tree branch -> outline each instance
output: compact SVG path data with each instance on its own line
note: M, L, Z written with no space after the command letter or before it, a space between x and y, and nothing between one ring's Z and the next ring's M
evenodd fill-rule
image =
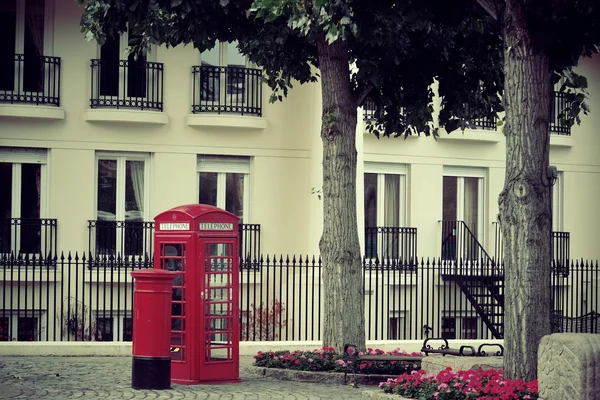
M498 16L501 12L502 8L500 4L504 2L500 0L477 0L475 1L481 5L481 6L494 20L498 20Z
M374 87L370 84L364 83L363 85L359 84L359 85L354 92L357 106L361 106L363 102Z
M517 27L522 29L526 29L527 25L526 23L524 5L522 0L506 0L507 15L508 13L513 20L514 27Z

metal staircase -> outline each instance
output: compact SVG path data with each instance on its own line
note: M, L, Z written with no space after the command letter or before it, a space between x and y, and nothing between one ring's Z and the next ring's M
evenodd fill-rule
M455 283L463 293L488 329L496 339L503 339L504 303L504 278L503 269L495 263L494 259L488 254L464 221L442 221L442 258L445 264L442 275L444 279Z

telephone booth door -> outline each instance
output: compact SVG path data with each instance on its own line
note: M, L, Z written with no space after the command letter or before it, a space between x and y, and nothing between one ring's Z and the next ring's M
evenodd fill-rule
M189 293L188 287L189 275L187 259L188 254L193 254L193 243L188 240L175 240L171 240L158 243L158 247L159 261L158 268L179 273L173 282L172 289L171 318L171 341L170 346L172 366L172 375L177 377L183 382L191 380L190 361L191 354L188 343L191 325L188 320L188 316L190 312L190 305L188 301Z
M239 382L239 337L237 293L239 284L236 258L238 244L236 238L205 238L201 245L202 249L198 252L200 257L198 264L205 269L202 277L200 298L202 314L200 330L204 335L204 352L200 356L199 374L201 381L218 381Z

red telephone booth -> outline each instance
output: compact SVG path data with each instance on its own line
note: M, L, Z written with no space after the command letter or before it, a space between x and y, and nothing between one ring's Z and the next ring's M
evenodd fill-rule
M183 384L239 382L239 294L238 217L214 206L198 204L175 207L155 217L155 268L179 272L173 283L171 326L171 382Z

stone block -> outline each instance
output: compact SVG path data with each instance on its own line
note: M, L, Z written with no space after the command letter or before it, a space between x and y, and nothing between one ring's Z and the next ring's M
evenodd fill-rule
M485 370L492 369L502 369L503 363L503 357L492 356L486 357L453 356L452 355L430 355L423 358L421 365L421 368L428 373L436 374L448 367L451 367L453 371L466 370L476 370L481 369Z
M539 345L538 360L538 379L540 400L600 400L600 335L596 334L574 333L556 333L543 337Z

